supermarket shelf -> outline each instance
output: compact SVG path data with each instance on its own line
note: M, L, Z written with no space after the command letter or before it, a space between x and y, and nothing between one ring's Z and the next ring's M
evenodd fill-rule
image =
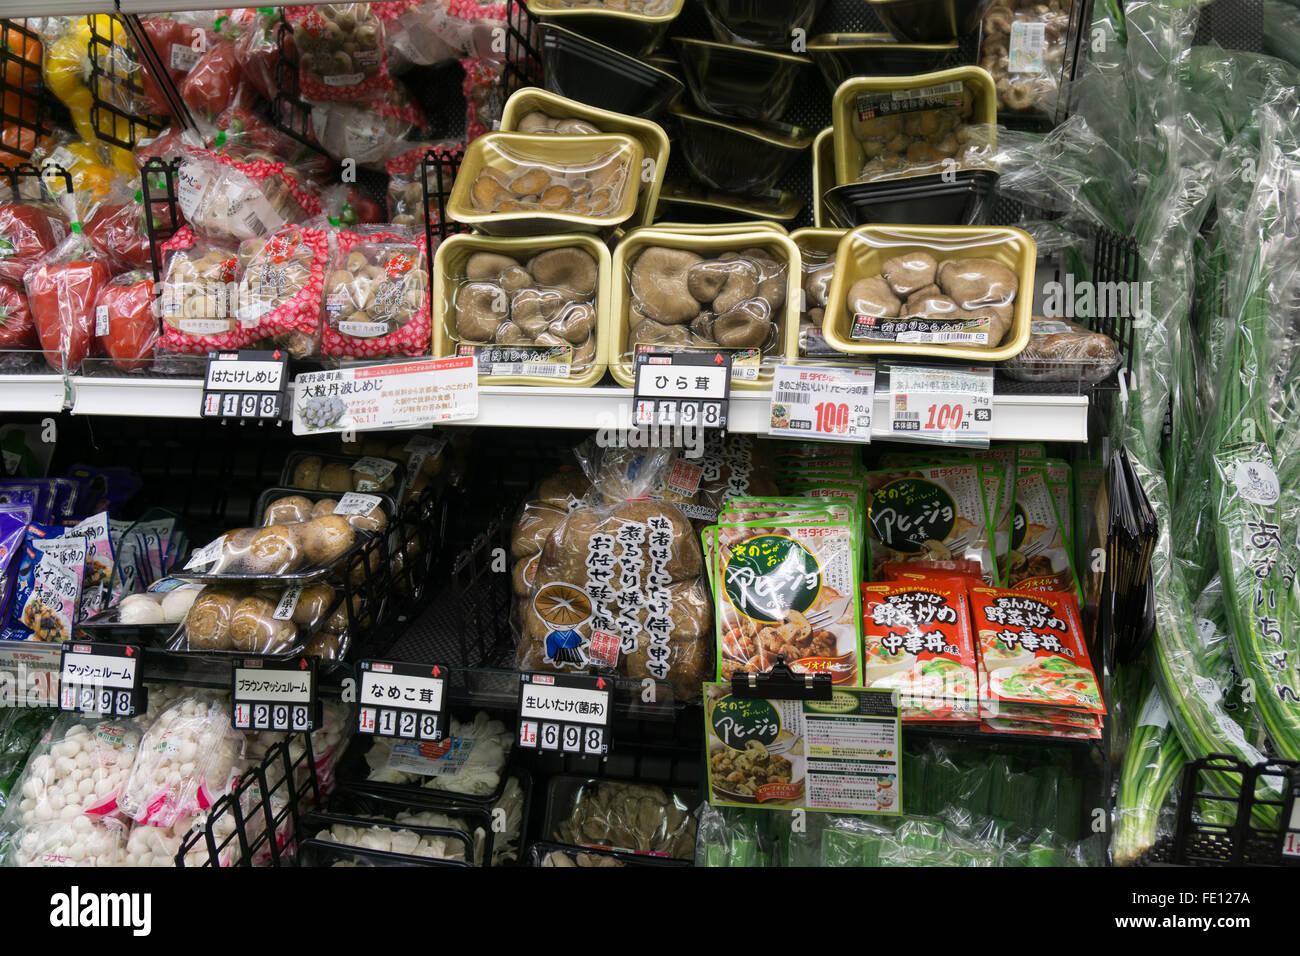
M0 377L0 412L58 412L64 408L66 397L66 381L62 375L52 374L7 374Z
M79 16L88 14L117 12L115 0L5 0L2 12L6 18L16 18L50 16Z
M626 427L632 417L632 391L621 388L532 387L485 385L479 388L479 417L459 424L508 427L562 427L586 430ZM154 417L198 418L202 383L196 379L74 376L71 380L73 414ZM993 440L1086 442L1087 436L1088 397L1083 395L997 394L995 398ZM769 422L771 395L768 391L732 393L729 430L738 433L762 433ZM876 395L874 436L879 441L891 437L884 427L888 420L888 394ZM10 408L7 400L0 404L6 410L34 410L29 408Z

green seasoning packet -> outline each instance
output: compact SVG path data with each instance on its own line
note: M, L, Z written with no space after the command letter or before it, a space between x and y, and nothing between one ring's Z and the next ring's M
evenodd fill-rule
M768 672L779 654L800 671L831 674L834 684L861 685L860 634L860 575L853 527L850 523L812 520L764 521L717 525L713 558L718 677L726 682L736 672Z
M814 517L822 515L829 516L829 520L851 524L856 528L862 528L861 511L850 498L788 497L784 498L764 498L730 499L727 510L719 516L719 523L733 523L758 519L752 516L743 517L736 513L759 512L771 512L774 517L787 519L807 516ZM856 561L861 568L861 547L862 537L859 533L854 539Z
M1012 530L1005 561L1005 586L1020 589L1072 591L1082 600L1076 566L1071 517L1073 513L1069 464L1059 460L1020 462L1017 466L1017 476L1014 488Z

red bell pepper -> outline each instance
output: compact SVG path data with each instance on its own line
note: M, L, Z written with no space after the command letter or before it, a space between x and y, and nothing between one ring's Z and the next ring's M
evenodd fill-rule
M114 267L116 271L149 268L151 264L149 241L141 220L141 206L133 202L119 203L103 203L97 206L83 225L83 232Z
M154 346L159 334L158 321L154 313L154 282L142 273L136 272L118 276L102 290L96 300L97 339L118 368L127 371L145 368L150 365L154 352Z
M61 238L51 209L28 203L0 203L0 280L20 284L27 269L57 246Z
M96 254L87 255L86 243L80 241L77 246L69 247L66 257L57 253L49 259L31 267L24 278L29 303L45 358L50 367L58 371L75 371L89 353L94 330L94 305L99 294L111 279L107 264Z
M192 112L205 119L216 117L228 109L235 108L247 109L253 105L255 93L251 85L245 82L234 41L224 40L213 45L192 69L179 89L181 97Z
M26 295L21 287L5 282L0 282L0 351L11 350L27 350L36 348L39 343Z

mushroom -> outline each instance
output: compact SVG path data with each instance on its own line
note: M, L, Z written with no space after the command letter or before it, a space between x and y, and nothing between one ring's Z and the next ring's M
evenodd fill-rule
M494 210L510 197L510 193L492 177L480 174L471 186L471 196L475 206L485 210Z
M505 271L513 267L518 269L518 264L512 257L492 252L481 251L473 253L468 259L465 268L465 277L471 280L498 280Z
M550 324L550 331L574 345L584 343L595 328L596 312L592 304L584 303L571 303L563 307L559 314Z
M518 197L533 196L540 193L550 185L550 176L540 168L533 167L512 180L509 188Z
M549 131L555 128L553 119L540 111L532 111L524 116L519 122L517 131L521 133L535 133Z
M895 295L902 297L910 296L914 292L934 283L938 264L934 256L923 250L909 253L905 253L887 260L881 265L881 274Z
M576 345L574 352L572 367L577 368L585 368L591 365L595 361L596 353L596 346L595 337L591 336L583 343Z
M729 311L741 303L754 297L758 292L760 273L758 268L747 260L742 259L728 265L728 271L726 281L721 290L713 300L713 310L719 315Z
M719 313L712 326L713 337L719 346L726 348L755 348L764 345L770 333L772 308L765 299L754 297L738 304L725 313Z
M597 135L601 133L600 129L587 121L575 118L560 120L554 128L556 132L566 135Z
M661 247L650 247L640 253L632 269L630 284L637 309L641 314L662 324L679 325L690 321L700 312L699 303L687 288L686 278L690 268L704 260L691 251Z
M507 316L505 307L507 300L503 291L495 284L488 282L470 282L461 287L456 296L456 332L462 340L472 342L490 342Z
M557 315L565 303L564 297L552 290L543 290L528 288L516 293L510 301L510 319L531 336L539 335Z
M991 323L988 332L988 340L985 344L991 348L997 346L1002 340L1010 328L1013 306L1009 305L986 305L970 310L958 309L956 317L968 321L978 321L988 317Z
M660 344L681 345L685 346L691 344L691 336L686 326L679 324L667 325L648 318L638 323L631 331L629 335L629 346L633 347L639 344L647 344L656 345Z
M804 288L806 303L809 307L824 307L827 303L829 287L833 277L835 264L833 260L824 264L811 267L804 274Z
M930 294L916 293L907 300L901 312L902 317L922 317L934 319L947 319L956 318L959 311L957 304L951 299L939 293Z
M690 269L687 276L687 287L692 296L701 303L709 303L721 292L729 277L731 264L724 260L709 260L697 264Z
M570 246L545 251L533 257L527 267L533 278L542 285L558 291L571 299L588 299L595 293L598 277L598 267L595 259L586 251L578 247Z
M860 314L879 317L893 317L898 316L902 304L882 277L876 276L859 280L852 285L848 292L848 312L855 315Z
M707 311L701 311L690 324L690 332L701 340L713 341L713 325L716 317L714 313Z
M527 270L517 264L513 264L502 272L499 278L499 283L507 293L513 294L530 286L533 280Z
M1011 269L996 260L985 258L970 258L945 261L938 269L939 284L948 295L963 308L969 310L985 305L1009 304L1014 301L1018 288L1018 281Z
M533 345L533 339L521 328L512 322L507 321L502 323L496 330L494 340L497 344L506 345Z

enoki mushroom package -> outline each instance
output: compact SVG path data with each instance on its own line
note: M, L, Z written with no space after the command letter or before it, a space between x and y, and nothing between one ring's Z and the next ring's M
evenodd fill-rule
M711 622L709 593L701 578L702 560L699 542L687 517L674 505L645 497L658 485L672 455L665 451L632 452L583 446L579 456L593 489L589 497L566 513L551 508L532 529L543 541L532 569L532 581L521 607L518 667L532 671L548 669L615 672L639 679L649 677L670 682L682 699L696 698L710 666L708 634Z
M716 526L717 545L712 556L712 573L717 607L716 624L719 679L728 680L737 672L768 672L781 656L796 673L829 673L836 684L858 686L861 682L859 648L859 571L853 523L810 520L746 522Z

